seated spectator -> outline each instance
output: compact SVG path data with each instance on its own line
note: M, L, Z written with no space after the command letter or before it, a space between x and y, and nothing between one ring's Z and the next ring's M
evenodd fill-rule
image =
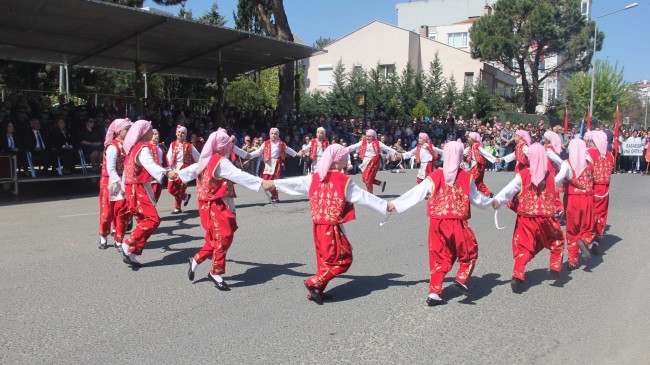
M52 174L56 173L54 165L55 166L56 155L48 152L51 150L50 141L41 133L39 120L34 118L30 120L30 129L25 138L27 150L31 152L32 157L32 161L34 168L40 165L42 173L47 173L49 168L52 167Z
M103 151L103 134L100 129L95 129L94 118L87 118L84 126L78 134L78 139L80 147L82 150L84 155L91 166L93 172L99 172L101 160L101 154Z
M66 122L60 118L56 120L55 130L52 132L51 137L53 152L56 154L60 161L63 169L62 174L70 174L74 169L74 150L72 137L66 127Z

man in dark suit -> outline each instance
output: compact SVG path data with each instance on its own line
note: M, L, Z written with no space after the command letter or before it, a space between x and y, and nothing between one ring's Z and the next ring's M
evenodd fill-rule
M52 167L52 174L55 174L56 157L57 159L56 152L53 153L51 144L45 135L41 134L40 127L40 123L38 119L34 118L30 120L30 130L26 132L25 139L27 150L31 152L32 156L32 160L34 167L38 166L42 166L43 173L46 173L49 167Z
M613 148L614 134L610 129L610 125L605 123L603 132L607 135L607 140L608 146L607 148L609 152L612 152Z

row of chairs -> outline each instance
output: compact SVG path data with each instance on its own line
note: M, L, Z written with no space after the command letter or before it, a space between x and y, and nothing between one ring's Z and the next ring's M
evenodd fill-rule
M28 164L29 172L32 178L36 177L32 154L30 151L27 151L26 154ZM79 155L79 159L83 175L87 175L88 173L87 169L87 165L83 151L80 149L77 151ZM63 175L63 167L61 163L61 159L57 156L57 166L56 171L59 176Z

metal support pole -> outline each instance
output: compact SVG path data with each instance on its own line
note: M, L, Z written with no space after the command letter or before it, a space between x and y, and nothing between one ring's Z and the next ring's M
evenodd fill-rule
M592 58L593 62L592 72L591 85L590 100L589 115L590 119L593 115L594 92L595 79L596 65L596 61L595 57L596 57L597 34L597 20L594 20L594 45Z

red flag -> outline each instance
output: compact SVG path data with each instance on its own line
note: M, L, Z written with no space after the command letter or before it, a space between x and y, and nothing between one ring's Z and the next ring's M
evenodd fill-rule
M590 109L588 106L587 115L587 130L590 131L591 129L591 116Z
M569 130L568 127L569 118L568 113L568 109L565 105L565 109L564 126L564 132L567 133L568 133Z
M618 153L618 139L620 124L620 111L619 106L617 103L616 112L616 122L614 132L613 151L615 155Z

